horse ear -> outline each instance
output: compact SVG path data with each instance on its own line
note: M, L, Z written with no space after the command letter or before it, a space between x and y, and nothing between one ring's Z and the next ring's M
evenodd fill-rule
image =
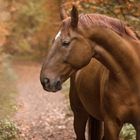
M64 5L65 4L61 5L60 10L60 16L61 20L63 20L67 18L68 16L65 9L64 10Z
M73 4L73 7L71 11L71 24L72 28L75 28L73 29L77 28L78 22L78 11L75 4L74 6Z

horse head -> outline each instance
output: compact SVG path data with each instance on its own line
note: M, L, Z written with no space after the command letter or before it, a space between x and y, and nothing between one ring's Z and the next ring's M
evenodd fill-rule
M61 89L61 87L62 83L66 80L76 71L89 63L92 56L92 48L90 42L86 39L80 34L79 35L78 18L78 12L75 5L74 5L71 11L71 15L69 18L66 14L63 9L61 12L62 23L59 30L54 39L52 43L52 45L48 53L47 59L45 61L42 67L40 78L42 85L45 90L55 92Z

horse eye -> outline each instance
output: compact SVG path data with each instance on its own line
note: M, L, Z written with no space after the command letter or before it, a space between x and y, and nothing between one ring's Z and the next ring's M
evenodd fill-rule
M63 48L64 47L68 47L70 43L71 42L65 42L67 41L63 42L62 43Z

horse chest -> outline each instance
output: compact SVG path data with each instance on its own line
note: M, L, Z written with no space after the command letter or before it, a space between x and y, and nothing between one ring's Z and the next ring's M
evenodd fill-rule
M87 112L94 117L98 119L99 119L103 118L101 117L100 104L100 95L98 90L100 89L96 88L99 86L95 85L98 83L94 84L95 87L93 89L93 85L88 84L88 87L86 84L86 87L80 88L78 91L78 96Z

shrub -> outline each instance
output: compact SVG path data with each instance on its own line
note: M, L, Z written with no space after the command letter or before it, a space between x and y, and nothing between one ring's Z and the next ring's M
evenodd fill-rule
M136 132L134 128L131 124L124 124L124 125L121 131L120 136L122 138L125 140L136 140Z
M18 135L19 131L17 127L14 122L13 122L9 119L2 119L4 120L0 120L0 140L19 140L19 139Z

